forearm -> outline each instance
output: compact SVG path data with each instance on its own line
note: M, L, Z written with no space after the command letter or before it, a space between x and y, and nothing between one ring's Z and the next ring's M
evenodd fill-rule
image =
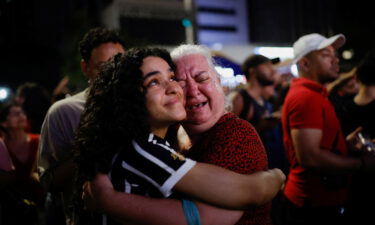
M177 183L174 189L207 203L230 209L243 209L257 205L263 204L271 200L278 192L284 183L285 177L280 170L273 170L270 172L259 172L248 175L239 174L222 168L207 164L199 163Z
M329 173L331 172L336 174L339 173L344 173L356 171L360 169L361 165L361 160L357 158L350 157L336 154L327 149L321 149L321 143L323 134L320 129L292 129L291 134L296 153L297 159L301 166L318 171L323 172Z
M105 205L105 210L104 212L119 222L127 224L150 225L186 225L186 219L181 206L181 201L176 199L157 199L117 192L113 197L108 198L108 202ZM231 225L235 223L239 220L243 213L242 211L238 211L222 209L199 202L195 202L199 211L202 225Z
M202 225L230 225L234 224L240 219L243 214L243 211L235 210L231 210L220 208L210 205L199 202L195 202L197 207L199 211L200 216Z
M119 222L126 224L132 224L147 225L151 224L156 225L169 225L167 224L186 225L186 221L180 201L175 199L163 199L149 198L147 197L119 192L112 192L112 194L107 194L101 197L101 202L102 212L103 212Z
M336 174L339 173L344 173L356 171L360 170L361 164L361 158L349 157L335 154L325 149L320 149L318 154L306 157L302 157L300 161L301 165L307 168L312 169L323 172L331 172Z

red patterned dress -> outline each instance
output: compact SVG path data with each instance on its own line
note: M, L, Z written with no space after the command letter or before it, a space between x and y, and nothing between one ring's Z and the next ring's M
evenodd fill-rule
M199 162L203 162L213 164L243 174L250 174L257 171L267 170L268 168L266 151L254 127L248 122L238 118L235 114L227 113L219 119L219 121L208 131L202 134L201 138L189 151L187 156ZM245 225L268 225L272 224L270 215L271 205L269 202L268 204L245 211L243 215L237 224Z

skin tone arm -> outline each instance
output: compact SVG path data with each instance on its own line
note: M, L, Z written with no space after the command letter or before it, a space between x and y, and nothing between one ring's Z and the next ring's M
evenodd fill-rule
M285 175L278 169L258 172L248 175L239 174L232 171L208 164L198 163L175 185L174 190L196 198L201 201L221 207L232 209L245 209L257 205L261 205L268 202L273 199L283 186L285 179Z
M85 183L84 188L84 201L89 210L105 213L120 222L127 224L134 224L173 225L186 225L186 220L182 208L181 201L176 199L158 198L150 198L142 196L114 191L112 184L107 175L103 174L98 174L92 182ZM225 225L234 224L242 215L242 211L227 210L218 208L198 202L195 202L199 211L201 221L203 225Z
M207 164L198 163L175 185L174 190L196 197L197 199L228 208L244 208L269 202L279 191L283 186L285 175L278 169L259 172L249 175L238 174L220 167ZM105 175L98 174L93 182L86 182L84 189L84 197L86 204L96 211L103 212L122 222L128 222L141 221L145 224L158 224L159 218L162 224L166 224L166 220L162 213L168 212L168 217L172 224L179 224L178 221L185 222L181 207L180 201L169 199L151 199L147 198L114 191L109 179L105 180ZM198 202L198 206L203 224L232 224L242 216L242 211L232 211L216 208ZM212 174L221 174L213 177ZM146 217L143 210L147 211Z
M362 164L361 159L349 157L345 157L338 155L326 150L320 149L320 143L322 136L322 131L319 129L292 129L291 134L296 153L297 160L303 167L314 169L318 171L337 173L343 173L352 171L356 171L360 170ZM366 169L374 170L374 156L366 158Z

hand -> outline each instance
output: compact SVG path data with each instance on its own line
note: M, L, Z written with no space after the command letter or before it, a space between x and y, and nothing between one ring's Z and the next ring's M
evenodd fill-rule
M363 145L358 136L358 132L359 134L362 130L362 127L359 127L351 133L346 137L346 142L349 149L355 151L362 151L363 149Z
M109 178L106 174L102 174L98 173L95 177L93 181L88 181L84 183L83 188L83 193L82 198L87 209L91 211L98 212L103 212L103 208L104 208L106 204L105 202L111 199L110 197L115 191L111 182Z

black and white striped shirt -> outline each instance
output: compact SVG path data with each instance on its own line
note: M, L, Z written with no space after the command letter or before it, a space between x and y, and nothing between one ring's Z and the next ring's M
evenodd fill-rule
M171 148L168 142L151 133L144 137L133 140L129 149L125 149L117 154L113 160L113 167L109 175L116 191L119 191L146 196L157 197L168 197L173 193L172 189L177 182L197 163L190 159L184 157ZM118 224L103 214L101 225L107 225Z

